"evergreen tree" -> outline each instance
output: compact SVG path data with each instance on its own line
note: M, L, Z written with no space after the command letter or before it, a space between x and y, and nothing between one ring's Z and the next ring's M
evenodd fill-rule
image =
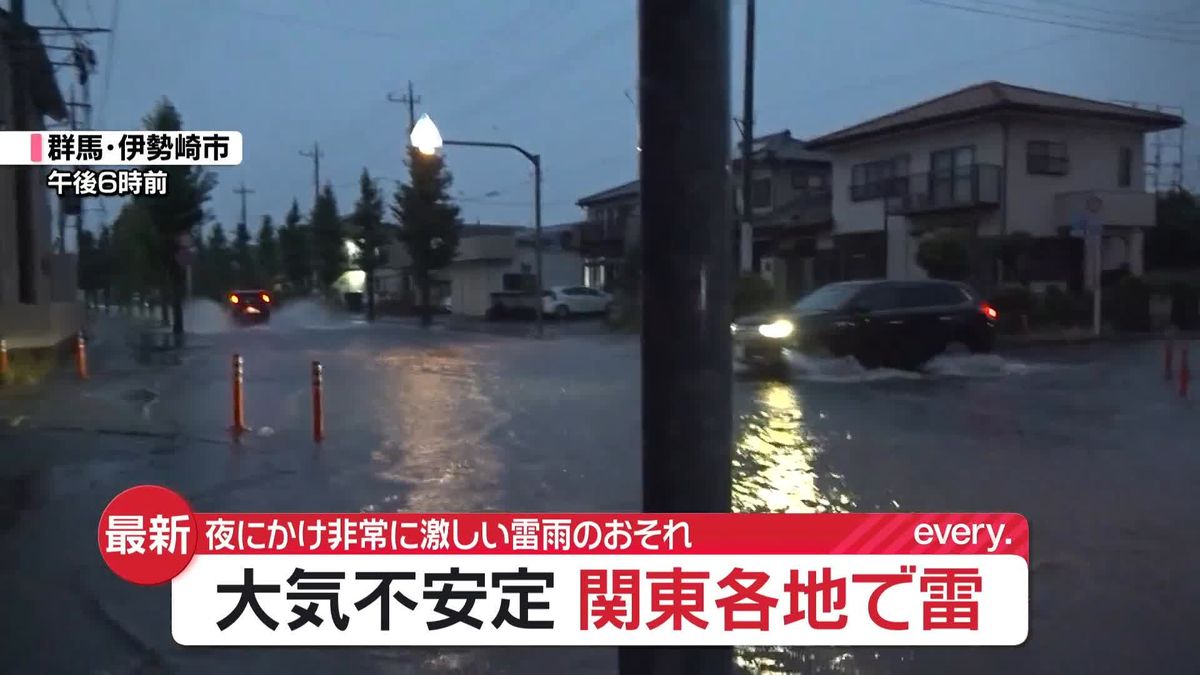
M369 322L375 320L375 286L376 270L385 261L383 247L386 242L386 233L383 223L383 199L374 181L370 176L368 171L364 167L360 179L360 195L353 216L353 238L358 250L356 263L365 275L366 297L366 317Z
M232 253L235 277L240 288L254 288L259 286L257 265L254 251L251 244L251 237L246 223L239 223L235 230Z
M302 224L298 203L294 199L279 233L279 242L283 274L294 291L306 291L311 281L313 271L309 237L310 229Z
M205 246L205 276L207 280L207 286L205 294L222 303L233 282L233 259L225 231L222 224L218 223L213 226Z
M431 274L451 263L457 253L460 232L459 209L451 200L448 192L453 178L445 168L443 159L438 155L427 156L410 147L408 162L411 182L400 186L395 196L393 212L400 227L400 237L412 261L412 267L421 296L420 307L422 325L427 326L433 322L430 301Z
M272 291L280 273L280 258L275 229L270 216L264 214L258 234L257 248L258 266L263 284Z
M173 317L172 330L178 342L184 334L183 306L185 277L184 270L178 258L180 235L193 232L206 218L204 206L216 184L215 174L200 167L180 165L155 166L166 174L166 182L169 188L166 194L134 197L149 219L157 235L155 259L165 298L170 298ZM182 119L178 111L168 99L163 98L143 121L145 129L155 131L179 131L183 129Z
M321 192L314 206L310 224L312 240L312 249L317 276L322 287L327 290L347 269L347 255L343 230L336 201L331 186L327 184Z

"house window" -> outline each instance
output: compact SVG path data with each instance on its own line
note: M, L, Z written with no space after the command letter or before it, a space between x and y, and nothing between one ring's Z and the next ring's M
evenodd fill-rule
M794 170L791 177L793 189L804 191L817 191L826 188L828 183L827 178L823 173L801 170Z
M1118 183L1118 187L1130 187L1132 182L1132 150L1128 147L1121 147L1119 152Z
M1068 173L1069 164L1066 143L1043 141L1030 141L1027 146L1027 169L1029 174L1064 175Z
M768 208L772 205L771 184L771 178L767 177L753 180L751 188L751 200L752 208L758 209L763 208Z
M865 201L898 195L906 190L909 157L905 155L890 159L855 165L851 171L851 201Z
M932 203L939 205L949 205L969 202L972 196L975 150L973 146L961 147L941 150L931 153L930 189Z

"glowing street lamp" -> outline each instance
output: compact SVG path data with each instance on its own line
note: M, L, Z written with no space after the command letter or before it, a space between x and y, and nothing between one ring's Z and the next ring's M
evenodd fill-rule
M422 155L433 156L443 145L443 140L437 127L428 114L423 114L415 124L410 134L410 142Z
M456 146L506 148L518 152L533 164L534 172L534 238L536 293L535 303L536 313L536 333L539 338L544 336L543 319L542 249L541 198L541 187L542 179L540 155L534 154L517 145L508 143L444 140L432 119L427 114L423 114L414 125L410 135L410 143L421 155L432 156L444 146Z

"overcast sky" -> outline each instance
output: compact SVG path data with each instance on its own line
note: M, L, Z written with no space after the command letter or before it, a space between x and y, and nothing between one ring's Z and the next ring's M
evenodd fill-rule
M131 129L164 94L178 106L189 129L241 130L246 143L242 166L218 169L220 184L209 209L227 228L239 220L238 184L246 182L251 225L268 213L278 221L294 197L306 211L311 206L313 164L299 152L321 145L321 181L333 183L343 213L352 208L362 167L381 178L402 178L407 107L386 100L413 80L420 113L430 113L447 138L514 142L542 155L545 171L544 209L546 224L579 219L578 198L636 177L636 1L628 0L58 0L73 26L116 27L111 35L89 37L100 64L92 89L95 128ZM790 129L796 137L809 138L972 83L997 80L1105 100L1124 99L1184 108L1184 113L1199 117L1200 0L915 0L758 0L756 132ZM466 221L529 224L532 217L530 167L518 154L456 147L447 156ZM733 2L733 113L740 114L744 0ZM52 26L60 22L50 0L27 1L30 22ZM1187 150L1186 183L1200 185L1200 134L1192 134ZM1056 24L1078 24L1144 35L1119 35ZM65 67L59 72L64 91L74 79ZM89 225L96 228L104 214L88 213Z

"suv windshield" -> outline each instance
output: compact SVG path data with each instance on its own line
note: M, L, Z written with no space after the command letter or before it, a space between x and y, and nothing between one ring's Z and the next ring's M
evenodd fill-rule
M841 308L852 297L860 290L861 286L854 284L831 284L818 289L803 298L792 307L797 310L808 311L829 311Z

